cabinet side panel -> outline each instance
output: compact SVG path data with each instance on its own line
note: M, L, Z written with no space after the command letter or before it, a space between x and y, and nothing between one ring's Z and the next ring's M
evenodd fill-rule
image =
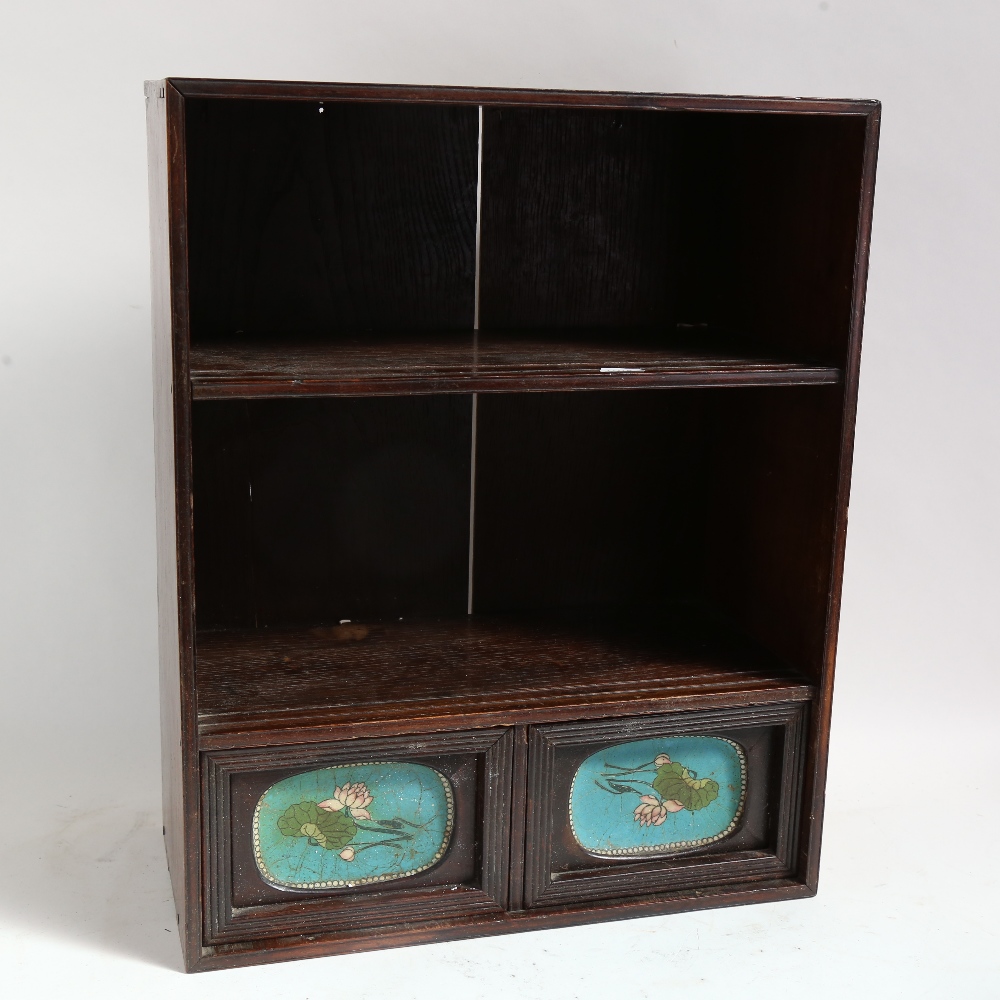
M810 729L808 752L812 761L804 790L800 866L808 886L814 890L818 883L822 827L824 814L833 688L839 629L859 381L859 376L870 247L880 126L881 105L877 104L867 116L854 269L851 287L852 300L851 325L845 374L844 413L841 429L838 493L827 623L824 673L820 699Z
M677 267L677 320L695 332L704 326L729 331L735 343L843 366L851 327L851 283L856 251L865 121L857 116L712 114L683 116L675 149Z
M180 912L183 893L182 795L180 757L180 716L177 605L177 593L172 394L166 107L163 84L157 81L146 82L147 133L150 211L154 434L157 564L158 630L160 685L163 823L172 887Z
M146 83L148 160L150 207L155 489L156 503L158 626L161 717L163 832L181 939L189 956L199 943L191 937L198 934L198 922L190 919L189 901L197 892L196 856L187 847L189 829L185 821L185 802L195 806L185 765L185 732L191 730L190 693L190 654L185 656L184 616L189 613L181 580L179 555L184 547L176 500L178 483L177 443L187 431L177 423L177 406L186 406L186 393L179 401L175 392L175 347L173 335L175 301L171 251L171 207L177 196L175 175L182 176L182 152L178 147L178 119L182 118L182 98L165 80Z
M706 537L706 581L713 603L744 631L799 672L819 683L822 678L837 510L837 481L843 396L840 386L725 390L713 412L717 422L712 429L712 488L707 506L710 529Z

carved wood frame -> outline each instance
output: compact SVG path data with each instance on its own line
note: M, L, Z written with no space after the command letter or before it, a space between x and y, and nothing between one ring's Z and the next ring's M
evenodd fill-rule
M203 795L208 807L204 834L204 883L207 889L204 929L206 943L219 944L282 936L337 932L503 911L507 901L508 855L513 729L505 727L464 732L326 742L308 745L203 752L202 757ZM234 775L284 769L305 770L369 760L417 761L440 755L467 755L477 762L475 844L451 844L448 853L457 848L472 849L476 860L475 883L406 886L410 879L348 891L308 892L288 891L288 901L251 906L233 906L233 839L252 834L247 818L234 815L230 786Z
M530 909L694 889L696 896L702 888L796 876L797 844L804 774L807 701L626 719L595 720L584 723L559 723L531 727L528 738L528 786L525 820L523 908ZM731 731L776 728L782 733L778 781L771 781L771 810L774 835L771 850L725 850L725 841L706 849L656 857L630 858L609 863L595 857L593 866L568 872L552 871L553 844L562 827L562 803L556 804L556 757L559 746L597 747L660 736L697 735L728 737Z

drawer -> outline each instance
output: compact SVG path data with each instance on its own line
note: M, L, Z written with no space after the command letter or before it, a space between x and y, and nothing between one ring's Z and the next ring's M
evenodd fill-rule
M211 944L295 934L351 931L502 910L506 903L512 729L497 728L467 732L327 742L300 746L204 752L202 761L205 799L209 812L205 829L206 937Z
M803 771L806 702L535 726L529 732L522 905L524 909L676 892L700 894L716 886L786 877L793 872Z

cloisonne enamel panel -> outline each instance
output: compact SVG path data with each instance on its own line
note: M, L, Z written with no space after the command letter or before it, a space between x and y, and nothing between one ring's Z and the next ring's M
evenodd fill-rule
M624 858L694 849L723 840L738 828L746 797L747 771L744 750L732 740L705 736L681 736L635 741L608 747L589 756L577 769L570 791L569 820L575 840L584 851L597 857Z
M403 762L369 762L345 764L292 775L269 787L259 799L253 817L254 854L260 874L270 884L280 888L313 890L386 882L418 874L440 862L448 847L454 823L453 791L447 778L427 765Z

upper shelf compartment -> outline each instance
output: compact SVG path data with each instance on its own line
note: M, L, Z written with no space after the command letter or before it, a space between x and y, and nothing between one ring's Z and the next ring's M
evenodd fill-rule
M417 339L388 338L343 340L335 343L199 345L191 351L191 376L194 399L314 396L370 396L478 392L512 392L731 385L791 385L835 383L840 379L839 369L769 357L748 357L738 351L661 346L647 338L627 339L578 335L549 338L522 333L445 334Z
M384 394L837 381L848 357L865 120L857 115L759 114L638 109L514 107L328 100L191 100L186 109L188 321L195 398L314 394Z

